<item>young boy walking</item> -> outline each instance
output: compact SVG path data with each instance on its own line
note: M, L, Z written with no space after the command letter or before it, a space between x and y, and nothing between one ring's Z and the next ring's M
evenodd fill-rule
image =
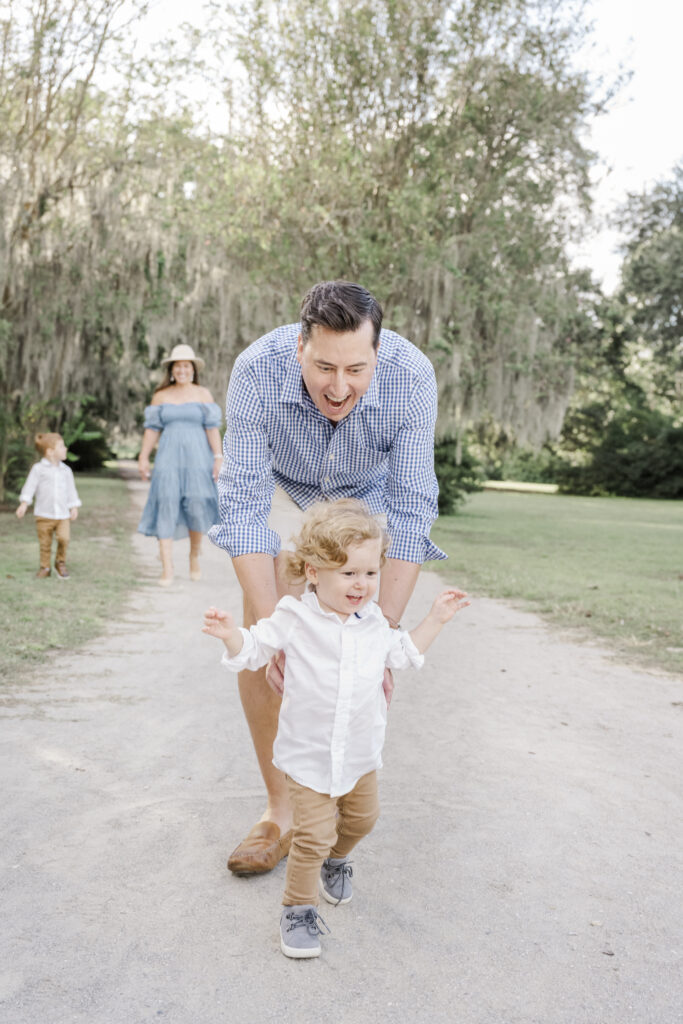
M205 614L204 632L224 641L223 663L230 671L255 670L281 649L286 653L284 692L272 763L286 774L294 815L294 833L289 854L280 927L282 953L292 958L320 956L318 892L330 903L347 904L352 896L349 855L360 839L371 831L379 814L377 783L386 724L386 700L381 687L385 668L421 667L425 650L455 613L469 603L464 592L450 588L436 598L427 617L411 632L391 628L373 598L389 541L377 520L354 498L315 505L308 513L287 564L291 581L306 581L309 589L299 598L284 596L272 614L247 630L235 626L231 614L211 607Z
M38 433L35 438L35 445L42 458L31 469L21 492L19 505L16 511L17 518L22 519L35 496L34 511L40 551L40 567L36 574L39 579L51 576L51 553L53 535L57 538L55 569L58 579L69 579L69 574L66 563L66 558L70 535L70 521L76 520L81 503L76 490L72 471L64 462L67 456L67 448L60 433Z

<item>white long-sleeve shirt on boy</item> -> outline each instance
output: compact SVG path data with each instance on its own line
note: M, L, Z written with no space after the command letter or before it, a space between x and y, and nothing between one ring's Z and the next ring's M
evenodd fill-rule
M43 457L38 463L34 464L30 471L20 495L20 501L30 505L35 496L34 514L39 517L54 519L68 519L72 508L81 506L71 469L64 462L54 463Z
M308 591L299 600L289 596L282 598L271 616L260 620L249 630L240 627L244 642L241 652L232 658L224 651L222 662L230 671L255 670L265 664L276 651L285 651L284 692L273 750L273 764L301 785L335 797L349 792L363 775L380 767L386 726L387 708L382 686L385 665L391 668L421 667L424 660L407 632L391 629L375 601L370 602L343 622L335 613L322 610L314 592Z

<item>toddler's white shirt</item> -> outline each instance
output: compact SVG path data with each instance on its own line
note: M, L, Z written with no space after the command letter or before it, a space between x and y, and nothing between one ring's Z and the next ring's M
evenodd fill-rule
M34 464L30 471L20 495L20 501L30 504L35 496L34 515L52 519L70 519L70 508L81 506L71 469L62 462L55 464L43 457L38 463Z
M284 693L273 751L273 764L303 786L334 797L348 793L362 776L381 766L387 711L382 685L385 666L398 669L410 666L420 668L424 661L407 632L390 629L376 602L370 602L343 622L335 613L322 611L314 592L306 592L299 600L289 596L282 598L271 616L261 620L249 630L240 628L245 643L239 654L231 659L226 650L221 661L230 671L255 670L265 664L279 650L285 651Z

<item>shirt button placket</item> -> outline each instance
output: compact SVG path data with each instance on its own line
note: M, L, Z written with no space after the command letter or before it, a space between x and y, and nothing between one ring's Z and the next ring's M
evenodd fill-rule
M331 793L339 793L343 787L344 777L344 759L348 734L348 727L353 689L354 641L348 630L340 626L340 642L341 650L338 693L333 727L331 749Z

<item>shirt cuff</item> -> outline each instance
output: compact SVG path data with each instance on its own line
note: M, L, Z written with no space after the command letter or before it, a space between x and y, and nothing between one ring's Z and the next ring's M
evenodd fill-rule
M229 671L236 673L242 671L247 665L254 650L255 646L253 639L249 631L243 627L238 627L243 639L243 645L239 653L232 657L228 654L227 649L224 649L221 660L221 664Z
M405 653L412 667L416 669L422 668L424 664L425 658L423 653L419 652L410 635L407 631L401 631L402 641Z
M407 535L398 534L392 538L386 557L418 564L435 560L445 560L449 557L427 537L423 536Z
M281 541L278 534L266 527L261 527L255 524L243 526L232 526L216 525L211 527L208 532L208 536L211 542L224 550L233 558L244 554L259 553L269 554L274 558L280 553Z

